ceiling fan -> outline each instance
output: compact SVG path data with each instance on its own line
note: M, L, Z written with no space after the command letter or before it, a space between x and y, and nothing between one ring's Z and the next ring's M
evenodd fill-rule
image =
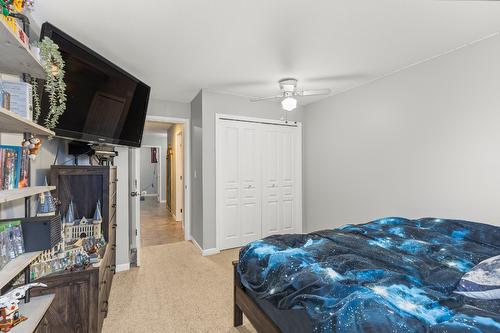
M301 90L297 88L297 79L293 78L285 78L278 81L279 86L282 94L267 97L263 97L253 98L249 101L253 102L275 100L281 99L281 104L283 109L287 111L293 111L297 106L297 97L328 95L331 93L331 89L305 90Z

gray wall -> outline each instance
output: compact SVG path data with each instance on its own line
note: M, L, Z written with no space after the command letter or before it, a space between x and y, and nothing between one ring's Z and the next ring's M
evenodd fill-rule
M161 150L159 158L161 161L161 191L160 200L165 203L166 200L166 169L167 165L166 161L167 141L167 133L164 135L155 134L151 134L145 133L143 136L142 145L158 146L161 147ZM149 163L150 168L147 172L143 173L142 168L142 163L150 160L150 151L144 152L144 149L141 149L141 190L151 183L152 176L152 172L151 163ZM142 156L146 154L148 156ZM151 190L151 187L148 188Z
M201 90L191 103L191 132L191 212L191 235L198 244L203 247L203 192L203 181L202 140L203 127L202 118L202 103L203 95Z
M128 177L129 179L129 166L128 162L129 158L129 149L125 147L117 147L116 149L119 154L115 159L115 164L117 167L117 176L118 180L117 185L117 206L116 211L117 216L116 245L117 243L116 252L116 261L117 269L121 270L124 269L121 265L126 267L130 262L130 253L129 210L129 195L130 191Z
M215 145L215 113L271 119L280 119L283 115L283 111L279 103L273 102L265 102L251 103L248 98L241 97L217 93L203 90L202 104L203 138L202 154L203 156L203 231L203 249L216 248L216 229L215 225L216 215L216 208L215 198L216 194ZM296 110L288 113L288 119L292 121L302 121L303 111L301 107Z
M500 224L500 106L500 37L494 37L367 85L308 106L305 112L304 129L305 201L305 230L310 231L338 226L347 223L359 223L386 216L422 217L426 216L467 219L494 224Z
M147 115L152 116L161 116L181 118L190 118L191 110L190 103L186 103L160 100L156 99L150 99L148 107Z

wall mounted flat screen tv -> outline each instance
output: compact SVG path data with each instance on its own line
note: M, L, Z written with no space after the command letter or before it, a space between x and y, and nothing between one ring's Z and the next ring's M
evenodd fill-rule
M150 87L46 21L42 26L40 38L49 37L57 44L65 62L65 81L67 85L67 100L65 113L59 118L59 122L54 130L57 136L87 142L140 147L142 138L150 92ZM43 119L49 108L49 98L44 92L41 96L41 107L42 113L40 119Z

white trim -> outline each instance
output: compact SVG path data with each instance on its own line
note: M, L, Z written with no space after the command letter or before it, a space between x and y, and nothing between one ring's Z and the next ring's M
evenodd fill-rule
M191 137L190 118L182 118L161 116L146 115L146 121L152 121L170 123L183 124L184 142L184 236L185 240L189 240L191 237L191 166Z
M124 264L120 264L116 265L115 271L118 273L119 272L130 270L130 263L126 263Z
M303 228L302 203L303 205L302 181L303 174L302 151L303 146L302 131L302 123L295 121L290 122L280 120L260 118L215 113L215 140L216 176L216 248L219 252L221 248L220 237L221 228L218 222L221 214L222 193L217 179L221 179L221 171L217 164L220 162L220 149L218 149L219 143L221 139L219 127L222 120L227 120L246 121L287 126L293 126L297 127L299 132L298 134L299 146L296 164L296 170L298 170L296 177L297 195L296 194L297 204L297 215L296 217L299 222L296 227L296 233L302 233ZM210 251L210 249L204 251Z
M220 250L216 248L210 248L212 249L207 249L202 251L202 256L208 256L215 255L220 253Z
M155 193L147 193L144 195L141 194L142 196L147 197L156 197L159 195Z
M216 122L220 120L222 118L225 120L232 120L241 121L256 122L269 124L273 124L287 126L293 126L300 127L303 125L299 122L295 121L288 121L272 119L262 118L250 117L225 114L216 113L215 115L216 119Z
M161 200L158 202L162 203L166 203L166 200Z
M194 237L190 236L190 240L200 252L202 256L209 256L217 254L221 253L219 252L221 251L216 248L213 248L204 250L197 242Z

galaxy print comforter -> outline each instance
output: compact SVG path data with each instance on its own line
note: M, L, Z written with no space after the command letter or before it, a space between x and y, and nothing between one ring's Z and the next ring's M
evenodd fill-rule
M269 301L278 309L305 309L315 332L443 332L500 332L500 300L477 300L458 295L453 292L463 274L484 259L500 254L500 228L483 224L456 220L428 219L410 220L402 218L387 218L360 225L347 225L340 228L301 235L276 235L254 242L241 249L238 270L243 284L256 297Z

